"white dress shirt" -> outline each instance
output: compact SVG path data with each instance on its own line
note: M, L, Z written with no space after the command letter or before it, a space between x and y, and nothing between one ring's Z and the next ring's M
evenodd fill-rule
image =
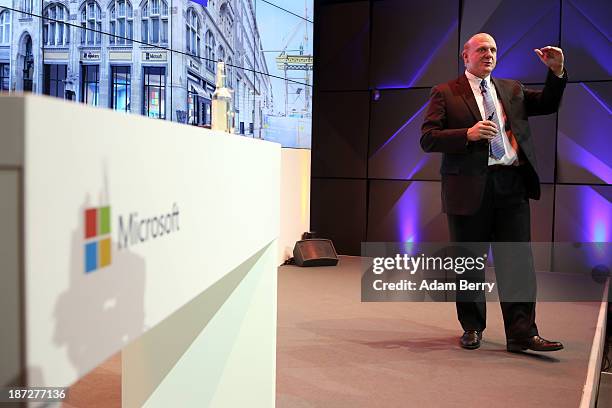
M495 87L491 81L490 75L484 78L487 83L490 92L495 103L495 114L499 121L501 127L498 131L504 132L503 143L505 152L503 156L498 160L491 157L488 158L488 165L494 165L498 164L503 165L513 165L517 160L517 154L516 152L510 143L506 130L506 116L502 105L497 95ZM475 98L482 118L486 120L487 116L485 114L483 96L480 89L480 84L482 79L472 74L466 70L465 73Z

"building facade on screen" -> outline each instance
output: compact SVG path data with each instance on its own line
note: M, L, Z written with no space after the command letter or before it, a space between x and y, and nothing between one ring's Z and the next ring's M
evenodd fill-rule
M187 0L79 0L53 1L23 0L0 0L0 90L7 93L29 91L136 114L197 125L210 125L211 97L215 89L216 61L224 61L228 67L226 85L233 90L235 132L260 137L264 114L274 110L271 87L252 0L210 0L197 3ZM3 9L3 5L14 10Z

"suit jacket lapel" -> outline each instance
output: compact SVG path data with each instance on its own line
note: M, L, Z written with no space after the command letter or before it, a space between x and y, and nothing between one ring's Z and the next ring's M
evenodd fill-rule
M468 78L464 75L460 76L458 80L458 83L461 94L466 104L477 121L483 120L472 90L469 83Z

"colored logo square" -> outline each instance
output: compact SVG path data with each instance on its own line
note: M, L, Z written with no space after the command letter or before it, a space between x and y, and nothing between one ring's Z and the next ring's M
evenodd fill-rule
M99 267L101 268L110 265L111 261L111 242L110 237L99 241Z
M98 264L98 242L92 242L85 245L85 272L87 273L92 271L96 269Z
M97 209L89 209L85 211L85 238L91 238L97 236Z
M111 226L110 219L110 208L108 205L107 207L103 207L99 209L99 233L100 235L105 234L109 234L111 231L110 224Z

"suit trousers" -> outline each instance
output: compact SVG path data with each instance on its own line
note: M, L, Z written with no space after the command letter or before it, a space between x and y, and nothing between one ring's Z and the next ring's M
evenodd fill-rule
M481 205L477 212L471 215L447 215L451 240L455 242L469 243L470 252L482 255L488 253L491 244L495 268L496 280L507 339L520 339L537 335L538 331L535 322L536 281L530 244L530 209L522 173L519 166L488 166L486 184ZM485 294L483 290L467 291L458 290L456 301L457 316L463 329L483 331L486 327L486 305ZM475 270L456 276L458 289L460 280L467 280L471 282L483 282L485 277L485 269Z

